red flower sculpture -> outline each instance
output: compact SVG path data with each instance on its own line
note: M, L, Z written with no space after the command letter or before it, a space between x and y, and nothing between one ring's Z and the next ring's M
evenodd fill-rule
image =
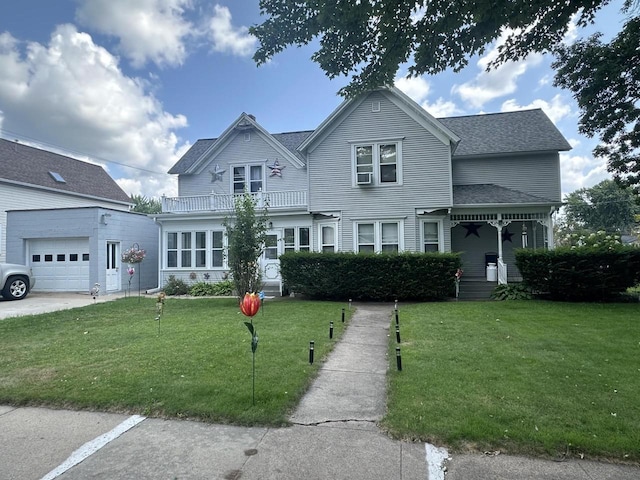
M246 293L240 304L240 308L242 312L245 316L252 317L259 311L261 304L260 297L255 293Z

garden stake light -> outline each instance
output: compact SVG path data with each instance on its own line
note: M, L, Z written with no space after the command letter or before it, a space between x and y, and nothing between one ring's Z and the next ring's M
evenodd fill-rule
M399 325L399 317L397 307L395 310L395 319L396 325Z
M397 369L398 371L402 371L402 367L401 352L400 347L396 347L396 351Z
M398 324L396 324L396 337L397 343L401 343L400 336L400 329Z
M342 316L341 318L343 324L345 321L345 310L346 309L342 308Z
M312 364L313 364L314 360L314 341L310 341L309 352L309 363Z
M329 336L329 338L332 339L333 337L333 332L334 326L332 320L330 323Z
M251 345L252 355L252 402L255 406L255 355L258 344L258 338L257 331L254 327L252 320L252 318L258 311L261 305L261 301L259 297L256 293L246 293L240 304L240 309L243 314L251 318L251 322L244 322L248 329L252 337Z

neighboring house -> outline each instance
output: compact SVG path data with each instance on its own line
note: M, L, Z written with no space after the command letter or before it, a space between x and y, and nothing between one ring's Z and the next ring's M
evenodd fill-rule
M148 216L129 212L133 204L130 198L105 171L102 167L16 142L0 139L0 260L32 266L36 280L35 291L78 291L89 292L95 283L100 283L102 292L121 290L128 287L128 276L120 261L120 253L136 242L149 253L143 264L142 288L157 287L157 271L158 227Z
M228 272L225 255L226 243L222 221L229 213L235 196L246 190L268 204L270 218L267 244L261 263L266 284L281 289L278 256L288 251L353 252L461 252L466 278L484 278L502 283L521 277L513 262L515 248L553 248L553 215L561 204L559 152L572 148L546 115L540 109L515 112L436 119L397 89L381 89L344 102L314 131L269 134L251 115L243 114L216 139L198 140L168 173L178 175L179 197L163 199L163 213L155 217L161 225L161 249L160 286L172 275L187 281L205 278L220 280Z

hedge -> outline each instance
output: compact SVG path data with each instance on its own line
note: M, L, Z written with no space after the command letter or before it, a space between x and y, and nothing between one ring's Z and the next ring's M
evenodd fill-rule
M318 299L391 301L396 300L441 300L453 295L455 286L454 275L461 264L459 254L451 253L422 253L376 254L289 252L280 257L280 266L284 284L286 289Z
M523 282L536 293L545 295L554 300L589 301L601 301L610 300L630 287L637 285L640 281L640 249L633 247L621 247L614 249L601 249L589 247L559 248L555 250L519 250L515 252L517 266L523 277Z

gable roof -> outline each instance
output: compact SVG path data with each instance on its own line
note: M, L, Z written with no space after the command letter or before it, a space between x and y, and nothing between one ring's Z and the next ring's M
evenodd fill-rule
M553 123L541 109L456 117L441 118L438 120L459 136L461 140L452 157L459 157L531 152L538 151L564 151L571 150L571 146Z
M440 122L423 108L401 91L395 87L386 87L375 90L385 96L408 115L425 128L429 130L444 143L449 142L455 149L455 145L461 140L458 136L444 124ZM303 152L317 143L336 127L339 123L339 119L353 110L367 98L373 91L361 95L355 98L348 99L341 103L299 147L299 151Z
M453 185L453 202L454 206L468 205L469 206L481 206L497 204L527 205L534 204L559 205L560 203L552 200L532 195L516 190L507 188L493 184L475 184L471 185Z
M284 137L277 138L277 136L272 135L256 122L255 117L243 112L217 139L199 140L169 171L170 174L188 174L197 173L207 162L227 145L235 136L238 131L257 131L270 146L297 168L301 168L305 165L303 160L296 152L291 150L284 145L281 140L291 144L291 138L296 132L288 134Z
M101 166L74 159L69 157L4 139L0 139L0 182L5 182L22 185L39 187L44 189L112 201L117 203L132 204L131 198L123 191ZM56 174L60 176L63 182L55 180Z

